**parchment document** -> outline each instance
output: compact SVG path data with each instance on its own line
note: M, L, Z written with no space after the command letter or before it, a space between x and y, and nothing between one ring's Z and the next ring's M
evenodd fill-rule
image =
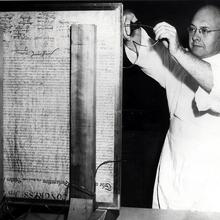
M116 84L118 87L120 68L120 10L96 11L90 11L66 11L0 12L0 25L4 30L4 54L3 99L3 134L4 156L4 190L7 197L19 198L42 199L67 200L69 191L69 166L70 110L70 27L73 23L92 24L97 25L97 54L96 123L96 166L107 160L114 160L115 100ZM96 175L96 201L101 202L112 202L114 191L114 163L101 166Z

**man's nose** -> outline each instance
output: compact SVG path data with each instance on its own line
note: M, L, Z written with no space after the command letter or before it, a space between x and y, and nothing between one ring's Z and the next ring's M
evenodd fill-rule
M196 29L196 30L192 35L192 39L195 40L201 40L201 34L199 30L200 29Z

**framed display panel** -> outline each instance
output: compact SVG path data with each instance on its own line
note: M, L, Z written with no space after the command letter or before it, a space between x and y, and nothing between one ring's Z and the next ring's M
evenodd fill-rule
M2 143L4 195L12 201L18 202L43 201L63 204L69 200L70 178L71 165L70 160L71 142L70 128L71 114L71 101L70 94L72 90L70 80L71 65L70 42L70 27L74 24L91 24L96 26L96 51L95 114L95 129L96 165L97 169L96 176L93 176L96 181L95 193L97 202L99 206L118 208L120 204L120 161L121 139L122 85L122 36L121 32L122 4L116 3L58 3L16 2L16 5L12 4L1 3L0 20L0 26L3 31L2 52L3 65L1 73L1 83L3 92L1 96L1 131Z

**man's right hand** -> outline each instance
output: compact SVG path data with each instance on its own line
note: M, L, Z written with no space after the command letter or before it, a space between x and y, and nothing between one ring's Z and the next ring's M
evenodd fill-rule
M131 38L134 33L131 33L131 29L130 25L131 23L135 23L138 20L134 14L135 13L130 12L132 11L126 10L125 9L123 16L123 36L125 40L131 40Z
M125 41L126 46L128 47L135 52L137 52L138 47L139 48L138 44L140 44L141 38L141 32L140 28L137 29L131 32L131 24L136 22L138 20L133 12L129 11L130 10L126 10L124 11L123 20L123 37ZM136 42L137 43L135 47L134 42Z

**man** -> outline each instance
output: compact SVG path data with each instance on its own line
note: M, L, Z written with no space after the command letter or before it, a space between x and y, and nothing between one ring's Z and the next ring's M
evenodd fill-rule
M170 115L170 127L167 133L159 163L155 182L153 200L153 208L207 211L215 211L220 212L220 104L220 10L214 6L208 5L199 9L193 18L189 30L189 45L190 51L185 49L180 45L176 29L168 23L164 22L158 23L153 29L155 33L155 39L151 39L145 31L141 28L136 29L131 33L132 24L138 20L133 13L126 11L124 15L124 31L125 47L126 53L130 61L140 66L145 73L159 82L166 90Z

